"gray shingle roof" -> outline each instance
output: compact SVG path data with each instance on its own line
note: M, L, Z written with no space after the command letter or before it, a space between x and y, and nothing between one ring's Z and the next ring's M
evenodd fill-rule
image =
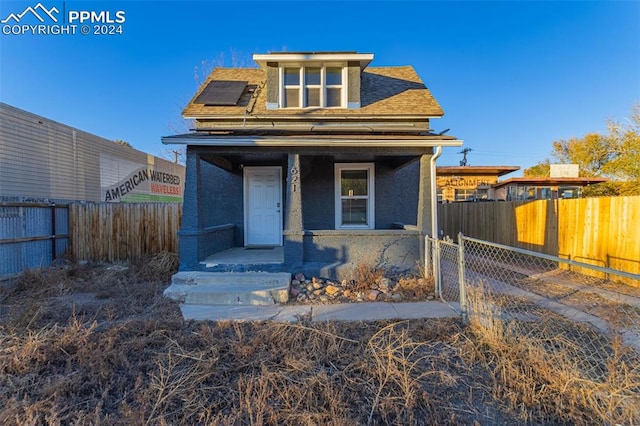
M369 67L361 73L361 108L353 109L294 109L266 110L266 71L256 68L215 68L182 113L186 117L200 118L215 117L241 118L252 117L266 118L265 117L288 118L292 117L319 118L341 117L352 118L381 116L392 117L425 117L442 116L444 112L431 93L411 66L400 66L396 67ZM195 100L211 80L247 81L249 85L257 85L256 98L247 105L235 106L210 106L194 103Z

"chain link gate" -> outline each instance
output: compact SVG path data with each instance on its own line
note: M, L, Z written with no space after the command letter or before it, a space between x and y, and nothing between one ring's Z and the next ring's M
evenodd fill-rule
M428 237L426 239L426 253L425 257L428 263L425 268L427 274L434 279L434 284L436 296L451 307L456 312L462 314L462 310L460 294L461 287L459 262L460 254L458 245L449 240L439 240Z

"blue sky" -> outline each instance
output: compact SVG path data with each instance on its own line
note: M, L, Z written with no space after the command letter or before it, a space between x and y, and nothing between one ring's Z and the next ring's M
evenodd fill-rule
M0 101L107 138L127 140L137 149L158 155L168 151L159 138L180 129L180 109L195 92L194 69L204 61L231 66L233 57L242 65L251 62L251 54L273 51L303 51L352 50L375 55L372 66L413 65L445 110L445 118L431 122L435 131L447 129L473 150L468 157L469 165L515 165L526 168L549 156L553 141L605 130L607 119L623 120L640 100L640 1L441 2L327 1L319 2L121 1L41 1L44 7L68 11L125 11L123 34L107 35L0 35ZM39 2L0 1L0 20ZM462 157L458 149L448 148L438 164L456 166ZM22 23L39 23L27 16Z

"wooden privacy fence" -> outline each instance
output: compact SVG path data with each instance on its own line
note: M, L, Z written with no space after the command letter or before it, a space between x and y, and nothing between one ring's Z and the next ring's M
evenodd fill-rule
M454 238L460 232L467 236L601 266L636 274L640 274L640 196L573 199L440 204L438 209L440 228L444 234Z
M132 260L146 254L153 254L163 251L178 252L178 239L177 234L181 224L182 205L177 203L74 203L69 206L69 220L71 240L71 253L74 260L103 261L107 262Z

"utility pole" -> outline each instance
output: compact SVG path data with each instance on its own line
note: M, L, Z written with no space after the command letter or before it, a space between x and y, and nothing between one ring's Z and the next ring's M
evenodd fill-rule
M473 150L470 148L465 148L461 151L457 153L462 154L463 154L463 159L459 162L460 166L467 166L467 154Z

